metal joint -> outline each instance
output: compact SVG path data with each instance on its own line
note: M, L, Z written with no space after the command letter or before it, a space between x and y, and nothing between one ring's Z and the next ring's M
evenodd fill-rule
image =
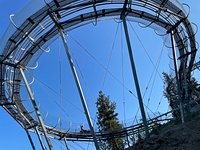
M120 19L122 20L123 19L125 15L127 10L128 0L125 0L122 11L120 15Z
M172 31L176 31L178 26L188 18L182 18L177 22L168 30L167 31L166 33L168 34L172 32Z
M93 4L93 8L95 13L95 18L98 18L98 14L97 11L96 7L95 3L96 5L96 0L92 0Z

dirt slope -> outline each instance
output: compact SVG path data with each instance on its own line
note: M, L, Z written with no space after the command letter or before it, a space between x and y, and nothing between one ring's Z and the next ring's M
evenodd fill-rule
M131 147L128 149L126 150L200 150L200 116L196 117L191 121L187 122L183 124L177 125L173 125L175 126L165 128L159 135L151 135L150 138L145 140L138 143L133 147Z

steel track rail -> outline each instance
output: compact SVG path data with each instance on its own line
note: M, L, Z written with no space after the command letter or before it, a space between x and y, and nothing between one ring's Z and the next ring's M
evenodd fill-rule
M0 88L1 92L1 100L3 99L8 101L12 101L5 93L7 89L12 89L10 95L15 97L16 101L15 101L22 111L24 118L21 118L14 105L3 105L3 108L7 110L16 121L25 123L29 129L39 124L31 116L21 100L20 93L21 73L20 75L19 67L25 68L34 58L36 56L43 53L43 46L50 43L58 34L58 30L49 16L51 12L60 16L62 21L60 24L66 31L69 31L89 23L96 19L99 20L103 20L107 18L120 18L120 15L123 9L124 0L96 0L96 2L90 2L71 0L67 1L65 0L61 0L56 3L52 1L49 5L42 8L25 20L24 21L9 38L4 48L1 58L1 84ZM187 62L180 61L180 73L186 65L184 64L189 64L187 68L189 76L192 69L197 49L196 48L195 34L192 28L192 25L183 10L175 5L170 1L166 1L154 0L148 1L140 0L136 0L131 2L125 13L128 20L132 21L136 18L149 22L149 25L154 24L167 31L174 29L180 31L175 33L175 39L179 52L180 57L183 56L187 56ZM49 133L56 137L61 137L61 135L68 135L63 137L74 139L76 138L83 139L90 137L89 141L92 135L82 135L79 133L69 133L46 126ZM106 136L106 134L115 134L110 132L105 134L97 133L97 136ZM9 67L14 70L14 76L12 72L5 69ZM189 39L188 44L183 42L184 38ZM85 11L95 7L96 10L87 12ZM5 86L6 80L13 81L10 83ZM115 132L122 132L119 134L124 134L127 130ZM188 45L189 49L185 49ZM185 51L190 51L189 54Z

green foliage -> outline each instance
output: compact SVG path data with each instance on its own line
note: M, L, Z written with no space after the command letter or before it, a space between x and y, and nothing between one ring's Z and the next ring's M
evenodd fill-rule
M111 102L109 96L105 96L101 90L99 93L99 96L96 103L97 111L97 124L100 132L110 132L122 129L122 124L120 124L118 118L117 119L118 113L115 112L116 107L116 103L115 102ZM118 137L115 137L111 134L109 138L101 142L103 143L101 147L101 149L112 150L118 150L123 149L123 139Z
M184 82L181 82L180 92L180 96L182 101L185 106L184 111L185 113L189 113L192 107L199 103L200 99L200 87L198 83L194 77L190 79L187 79L187 83L188 84L184 85ZM178 108L179 104L179 97L177 89L176 78L171 75L166 74L168 73L163 73L164 81L164 95L168 100L169 104L172 109L174 109ZM178 110L172 113L172 114L175 119L176 117L176 120L180 120L180 111ZM187 97L186 94L186 90L187 88ZM185 88L185 85L186 86L188 87Z
M176 82L175 78L173 76L166 74L168 73L163 73L164 81L164 96L168 99L169 105L172 109L174 109L178 108L179 104L178 94ZM173 117L177 119L178 121L180 118L180 111L179 110L172 113Z

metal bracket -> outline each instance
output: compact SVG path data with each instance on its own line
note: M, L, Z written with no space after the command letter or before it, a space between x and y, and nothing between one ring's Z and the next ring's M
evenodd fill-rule
M2 101L1 99L0 104L0 106L13 105L15 104L12 102Z
M123 9L120 15L120 19L122 20L125 15L125 14L127 10L128 0L125 0L123 7Z
M188 18L184 18L180 19L177 23L176 21L175 25L174 25L165 33L169 34L173 31L176 31L176 29L181 23L187 19Z
M96 0L92 0L93 4L93 8L95 13L96 18L95 16L96 19L98 16L97 10L96 7L95 3L96 5Z
M197 50L189 52L188 52L183 55L177 58L179 59L179 60L186 57L187 56L197 52Z

